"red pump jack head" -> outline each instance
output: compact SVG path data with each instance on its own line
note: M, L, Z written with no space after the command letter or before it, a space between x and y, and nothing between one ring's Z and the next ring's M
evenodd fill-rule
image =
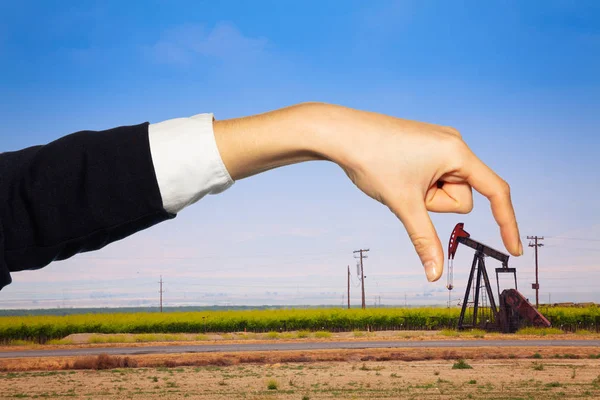
M459 243L457 239L460 237L470 237L470 234L464 230L464 223L458 223L455 227L451 235L448 246L448 267L447 284L446 286L448 290L452 290L454 286L453 285L453 263L454 257L458 247Z
M457 242L458 237L470 237L470 234L464 230L464 223L458 223L455 227L452 233L449 241L448 250L448 259L453 261L458 245L458 240Z

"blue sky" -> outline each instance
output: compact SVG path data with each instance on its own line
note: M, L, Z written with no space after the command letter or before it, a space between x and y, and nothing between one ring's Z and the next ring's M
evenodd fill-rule
M323 101L456 127L473 150L511 184L522 235L546 235L545 246L540 252L542 300L600 302L596 284L600 278L600 187L598 183L600 136L600 7L596 1L488 1L318 1L0 2L0 152L51 141L67 133L213 112L218 119L254 114L303 101ZM372 248L365 265L368 303L380 296L385 304L404 304L405 293L409 303L440 304L448 299L444 281L427 283L417 257L402 228L386 208L362 195L335 165L321 162L285 167L238 183L223 195L208 197L173 220L101 251L54 264L41 271L14 274L14 283L2 291L0 303L5 307L156 305L159 276L165 277L166 304L341 304L345 289L345 267L350 264L356 281L354 249ZM477 194L472 215L432 215L444 244L456 222L464 221L472 237L500 249L502 245L486 201ZM519 288L532 299L533 251L528 247L523 257L510 261L519 270ZM461 297L472 253L465 248L457 254L455 299ZM360 302L359 289L353 288L353 303Z

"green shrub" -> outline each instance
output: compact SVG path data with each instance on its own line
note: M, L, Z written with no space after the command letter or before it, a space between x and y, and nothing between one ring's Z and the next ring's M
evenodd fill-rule
M273 380L269 380L267 384L267 389L270 390L278 390L278 385L277 381Z
M473 369L473 367L467 363L464 359L460 359L455 363L453 364L452 369Z

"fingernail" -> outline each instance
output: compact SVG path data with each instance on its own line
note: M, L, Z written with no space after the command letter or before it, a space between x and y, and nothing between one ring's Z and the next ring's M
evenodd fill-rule
M524 253L524 251L523 246L521 241L519 241L519 254L521 257Z
M428 281L431 282L435 281L438 277L437 268L437 264L433 261L428 261L423 264Z

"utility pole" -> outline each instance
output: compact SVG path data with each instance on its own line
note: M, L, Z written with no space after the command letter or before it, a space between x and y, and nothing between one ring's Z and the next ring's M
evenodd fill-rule
M163 310L163 292L164 294L163 287L163 282L162 277L161 275L159 283L160 285L159 293L160 297L160 311L162 314Z
M349 310L350 308L350 281L351 279L350 268L348 264L347 277L347 306Z
M536 280L535 284L532 284L532 289L536 289L536 308L540 307L539 306L539 288L538 265L538 247L542 247L544 245L537 242L545 239L544 237L532 236L527 236L527 239L535 241L529 243L529 247L535 247L535 272Z
M365 291L364 284L364 279L366 278L364 274L363 259L369 258L367 256L362 254L371 251L368 249L361 249L353 252L354 253L359 253L360 255L360 270L361 280L362 302L362 309L366 309Z

